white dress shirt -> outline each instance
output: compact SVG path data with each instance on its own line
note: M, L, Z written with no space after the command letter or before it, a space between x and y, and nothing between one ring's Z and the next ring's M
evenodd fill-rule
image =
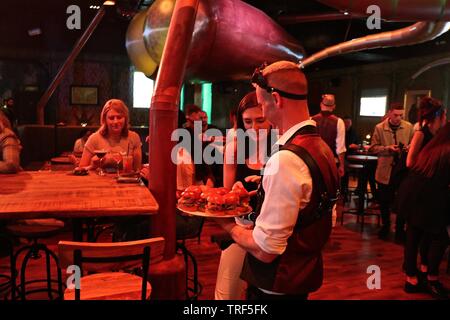
M259 215L256 220L253 235L254 240L261 249L267 253L280 255L285 251L288 238L292 235L294 227L297 221L299 210L303 209L310 202L313 185L311 175L308 168L302 159L292 152L287 150L281 150L272 155L268 161L264 170L264 175L262 185L265 192L265 198ZM281 146L285 144L299 129L307 125L317 126L314 120L306 120L292 127L281 136L276 145Z

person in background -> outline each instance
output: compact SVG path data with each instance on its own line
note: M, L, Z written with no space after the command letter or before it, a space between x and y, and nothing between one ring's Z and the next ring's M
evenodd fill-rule
M213 157L219 156L223 157L224 147L224 138L221 132L218 127L212 124L208 124L208 116L206 112L202 110L200 113L200 118L202 122L202 142L205 147L209 145L215 147L211 153ZM222 185L223 181L223 164L218 163L214 163L209 165L211 171L214 177L215 185ZM210 129L217 129L215 130L207 131Z
M13 130L17 135L17 129L18 121L15 108L14 105L14 99L12 98L8 98L4 100L4 104L0 109L0 111L4 113L8 119L10 124L11 130Z
M229 115L230 128L236 128L237 122L237 109L238 108L234 107L230 110Z
M414 133L408 153L406 164L408 168L412 167L415 163L418 155L425 145L430 141L440 128L444 126L446 122L446 111L442 104L442 102L436 99L426 96L421 99L419 103L419 121L420 129Z
M345 116L343 119L345 127L345 145L347 154L354 154L358 150L360 141L357 135L352 126L352 118L349 116ZM341 192L343 199L347 199L348 194L348 190L349 176L347 166L349 161L345 161L345 172L341 179Z
M256 190L258 186L256 180L261 174L261 170L264 164L258 156L258 152L260 143L265 143L269 154L271 149L270 138L270 124L263 115L262 106L258 103L255 92L250 92L240 101L236 117L236 129L242 130L242 132L253 129L256 133L256 149L251 150L249 144L245 144L245 163L237 163L238 158L237 154L238 148L236 139L227 144L225 159L234 159L232 163L225 162L223 171L224 183L224 187L231 189L238 180L247 191L251 192ZM245 287L245 282L240 279L240 275L245 257L245 250L238 245L234 243L222 251L217 276L215 292L215 300L239 300L244 297ZM236 223L243 226L252 226L253 222L247 218L236 218ZM267 141L259 137L260 130L267 131ZM256 207L256 197L250 198L250 205L254 210ZM250 163L249 159L255 157L257 163Z
M419 117L418 122L420 126L419 130L415 131L411 143L406 161L407 168L410 169L417 163L417 159L420 152L432 139L436 134L446 123L446 111L442 104L442 102L436 99L426 96L419 101L419 111L418 109ZM421 258L420 269L421 275L426 274L428 267L428 254L431 244L431 240L427 233L421 236L420 247L420 254ZM417 237L406 236L406 243L405 247L411 247L411 241ZM404 266L406 267L406 260ZM405 217L403 212L403 217Z
M212 124L208 124L208 116L206 112L202 110L200 113L200 118L202 122L202 132L204 132L209 129L217 129L217 126L216 126Z
M117 164L111 154L114 153L121 153L133 156L133 168L136 173L141 169L142 157L142 153L141 148L142 144L139 136L136 132L129 130L129 113L128 108L122 100L116 99L110 99L105 104L102 110L100 122L101 126L97 131L90 136L86 142L79 166L82 167L87 167L91 165L95 168L99 165L99 159L95 154L95 150L104 150L108 153L104 158L102 166L116 168Z
M20 141L13 131L10 123L8 118L0 111L0 174L8 174L15 173L22 170L20 163L20 156L21 146Z
M384 121L376 125L372 138L369 152L377 154L378 158L375 178L378 185L377 196L380 206L382 222L382 226L378 233L379 239L385 239L388 235L390 231L390 208L393 202L395 193L395 187L391 179L391 174L394 160L398 159L403 149L409 146L411 140L414 132L411 124L403 119L404 111L403 105L399 103L391 103L387 117ZM398 214L397 216L396 227L396 237L400 239L404 234L404 223Z
M317 124L318 133L331 149L335 156L338 167L339 176L343 178L345 170L344 168L346 147L345 146L345 125L342 119L332 114L336 107L335 100L335 96L332 94L324 94L320 105L321 111L319 114L312 116L312 118Z
M22 148L20 141L12 130L9 120L1 111L0 114L0 174L16 174L22 170L20 163L20 153ZM48 218L44 219L23 219L10 221L6 220L0 221L0 234L2 228L8 224L13 225L25 225L29 226L33 225L46 226L64 226L64 222L53 218Z
M409 173L400 186L399 195L399 213L405 217L407 222L407 234L404 254L406 277L404 289L407 293L427 292L437 299L449 299L448 291L439 281L439 267L446 249L449 243L449 236L447 230L450 224L450 123L447 123L420 152ZM422 258L420 272L417 268L417 254L419 245L425 238L429 244L420 248ZM426 103L426 99L420 103ZM433 100L428 102L437 102Z
M79 134L77 139L75 142L73 150L73 154L77 157L80 157L82 154L87 140L92 133L93 132L88 129L82 129Z
M187 104L189 105L185 105L184 110L186 121L183 127L187 129L194 129L194 121L202 121L201 116L202 109L196 105L194 104Z
M420 104L421 97L417 95L416 100L411 106L408 112L408 118L407 120L412 124L414 124L418 122L420 115L420 110L419 112Z
M351 154L356 152L359 148L359 143L360 145L361 141L358 136L352 125L352 118L348 115L343 118L343 119L345 127L345 145L347 154Z

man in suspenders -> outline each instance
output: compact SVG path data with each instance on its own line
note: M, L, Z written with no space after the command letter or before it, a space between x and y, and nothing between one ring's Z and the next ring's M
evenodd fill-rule
M247 251L241 277L248 282L247 299L306 299L309 293L317 290L322 285L323 271L321 251L330 236L332 224L331 208L337 197L338 175L333 153L317 133L315 122L310 119L307 103L307 80L296 64L288 61L280 61L266 67L257 69L253 76L252 81L255 86L258 100L262 105L264 114L281 135L276 144L280 151L274 150L265 167L258 193L258 203L255 213L256 218L254 229L247 229L237 225L231 221L215 219L223 228L230 233L234 241Z

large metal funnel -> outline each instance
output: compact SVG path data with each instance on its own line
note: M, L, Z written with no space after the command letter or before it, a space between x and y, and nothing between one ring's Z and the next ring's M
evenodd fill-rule
M304 57L304 51L299 43L263 12L239 0L200 0L186 72L186 79L201 81L236 80L248 78L256 67L265 62L269 63L280 60L287 60L297 62ZM156 0L148 10L143 34L146 49L149 57L158 64L160 61L166 38L175 0ZM130 28L140 28L139 24L135 26L130 24Z

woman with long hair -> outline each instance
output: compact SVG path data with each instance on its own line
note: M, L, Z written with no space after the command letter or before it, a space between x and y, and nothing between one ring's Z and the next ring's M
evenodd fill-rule
M443 106L441 101L430 97L424 97L420 100L418 113L419 113L419 122L420 129L414 133L409 149L406 161L406 165L409 169L415 164L418 154L433 137L437 133L439 129L445 125L446 121L446 110Z
M141 148L142 144L139 136L136 132L129 130L129 113L128 108L122 100L116 99L110 99L105 104L102 110L100 118L100 128L88 138L85 145L79 166L84 167L91 165L95 167L100 165L114 168L118 165L112 156L113 153L120 153L132 156L133 162L132 166L135 172L139 172L141 168L142 158L142 153ZM107 152L101 165L96 153L99 149Z
M448 294L446 290L438 280L439 267L449 239L446 227L450 224L450 203L449 196L450 174L450 125L448 122L422 150L419 154L416 162L412 167L408 175L402 183L399 192L399 211L407 220L407 232L404 256L406 272L405 292L411 293L427 291L434 297L440 299L448 299ZM427 266L426 272L420 272L417 268L417 254L420 242L424 237L430 240L425 253L421 253L422 259L428 260L420 263Z
M261 148L265 148L266 152L270 154L271 145L270 141L270 124L264 116L261 104L258 103L255 92L250 92L240 102L236 115L236 131L232 141L228 141L225 149L224 176L224 187L231 189L236 182L242 183L246 190L253 191L257 189L258 178L264 165L264 159L261 159ZM222 251L217 277L215 292L215 300L233 300L242 299L245 291L245 282L239 278L245 256L245 251L236 244L232 243L229 247ZM236 218L236 223L251 227L253 222L245 218ZM255 198L250 199L250 205L254 210L256 203ZM240 155L239 152L241 142L244 146L244 154ZM246 132L245 142L242 141L242 137ZM240 159L245 161L240 162Z
M142 144L139 136L136 132L129 130L129 113L128 108L122 100L116 99L110 99L105 104L102 110L100 118L100 128L87 139L79 165L81 167L110 167L114 169L119 169L119 163L117 159L123 158L122 162L125 170L126 165L124 160L132 158L132 163L129 169L139 172L141 168L142 158L142 153L141 148ZM113 241L128 241L142 239L148 237L149 227L149 217L118 217L113 219L114 223L114 230ZM105 154L101 161L97 155L100 151ZM116 158L119 154L121 157Z

